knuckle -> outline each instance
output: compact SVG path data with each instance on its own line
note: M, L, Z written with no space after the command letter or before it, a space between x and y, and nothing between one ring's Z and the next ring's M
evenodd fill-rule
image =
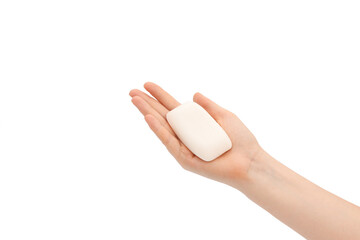
M184 170L189 171L190 171L190 167L189 164L186 163L181 161L182 162L179 162L180 165Z

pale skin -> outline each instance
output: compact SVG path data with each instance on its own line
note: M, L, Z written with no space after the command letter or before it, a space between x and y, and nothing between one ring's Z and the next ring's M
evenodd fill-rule
M221 156L210 162L205 162L194 155L177 137L166 120L166 113L181 104L159 86L148 81L143 86L151 95L134 88L129 94L132 98L132 102L144 116L145 120L151 129L161 141L176 160L184 169L229 185L244 193L247 197L305 238L313 240L353 240L360 239L360 208L321 188L288 168L276 160L263 150L253 135L235 114L218 105L200 93L194 94L193 101L200 105L216 120L229 136L232 142L232 148Z

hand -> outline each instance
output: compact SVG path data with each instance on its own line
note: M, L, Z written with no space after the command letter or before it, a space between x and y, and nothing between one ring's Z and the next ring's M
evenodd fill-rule
M307 239L360 239L360 208L322 189L291 170L273 158L261 148L252 134L239 119L236 115L218 105L199 93L194 94L193 100L203 107L221 126L229 136L232 142L232 148L228 151L211 162L206 162L193 155L176 136L167 122L165 117L167 112L180 105L174 98L154 83L146 83L144 87L155 99L140 90L135 89L130 92L133 103L145 117L146 122L184 169L197 173L201 175L227 184L243 192L246 196Z
M225 183L232 186L238 185L241 181L247 178L247 174L252 160L262 150L253 135L235 114L221 107L200 93L196 93L192 100L201 106L216 120L229 136L232 142L232 148L228 151L211 162L205 162L193 154L177 137L166 120L166 113L181 104L159 86L150 82L146 82L144 87L154 98L137 89L131 90L129 94L132 98L133 103L145 117L145 119L149 126L183 168L206 177Z

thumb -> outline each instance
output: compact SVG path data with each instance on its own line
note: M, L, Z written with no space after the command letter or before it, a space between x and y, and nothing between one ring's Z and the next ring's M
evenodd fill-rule
M223 116L226 112L227 110L221 107L211 100L200 93L198 92L196 93L195 93L193 97L193 101L197 103L207 111L212 117L217 118Z

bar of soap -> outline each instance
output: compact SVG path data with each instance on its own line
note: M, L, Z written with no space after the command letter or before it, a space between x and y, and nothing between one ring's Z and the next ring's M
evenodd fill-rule
M230 149L232 146L231 140L222 128L212 117L207 111L198 104L194 102L187 102L168 112L166 116L168 122L178 137L186 146L190 151L203 160L207 161L211 161L218 157Z

